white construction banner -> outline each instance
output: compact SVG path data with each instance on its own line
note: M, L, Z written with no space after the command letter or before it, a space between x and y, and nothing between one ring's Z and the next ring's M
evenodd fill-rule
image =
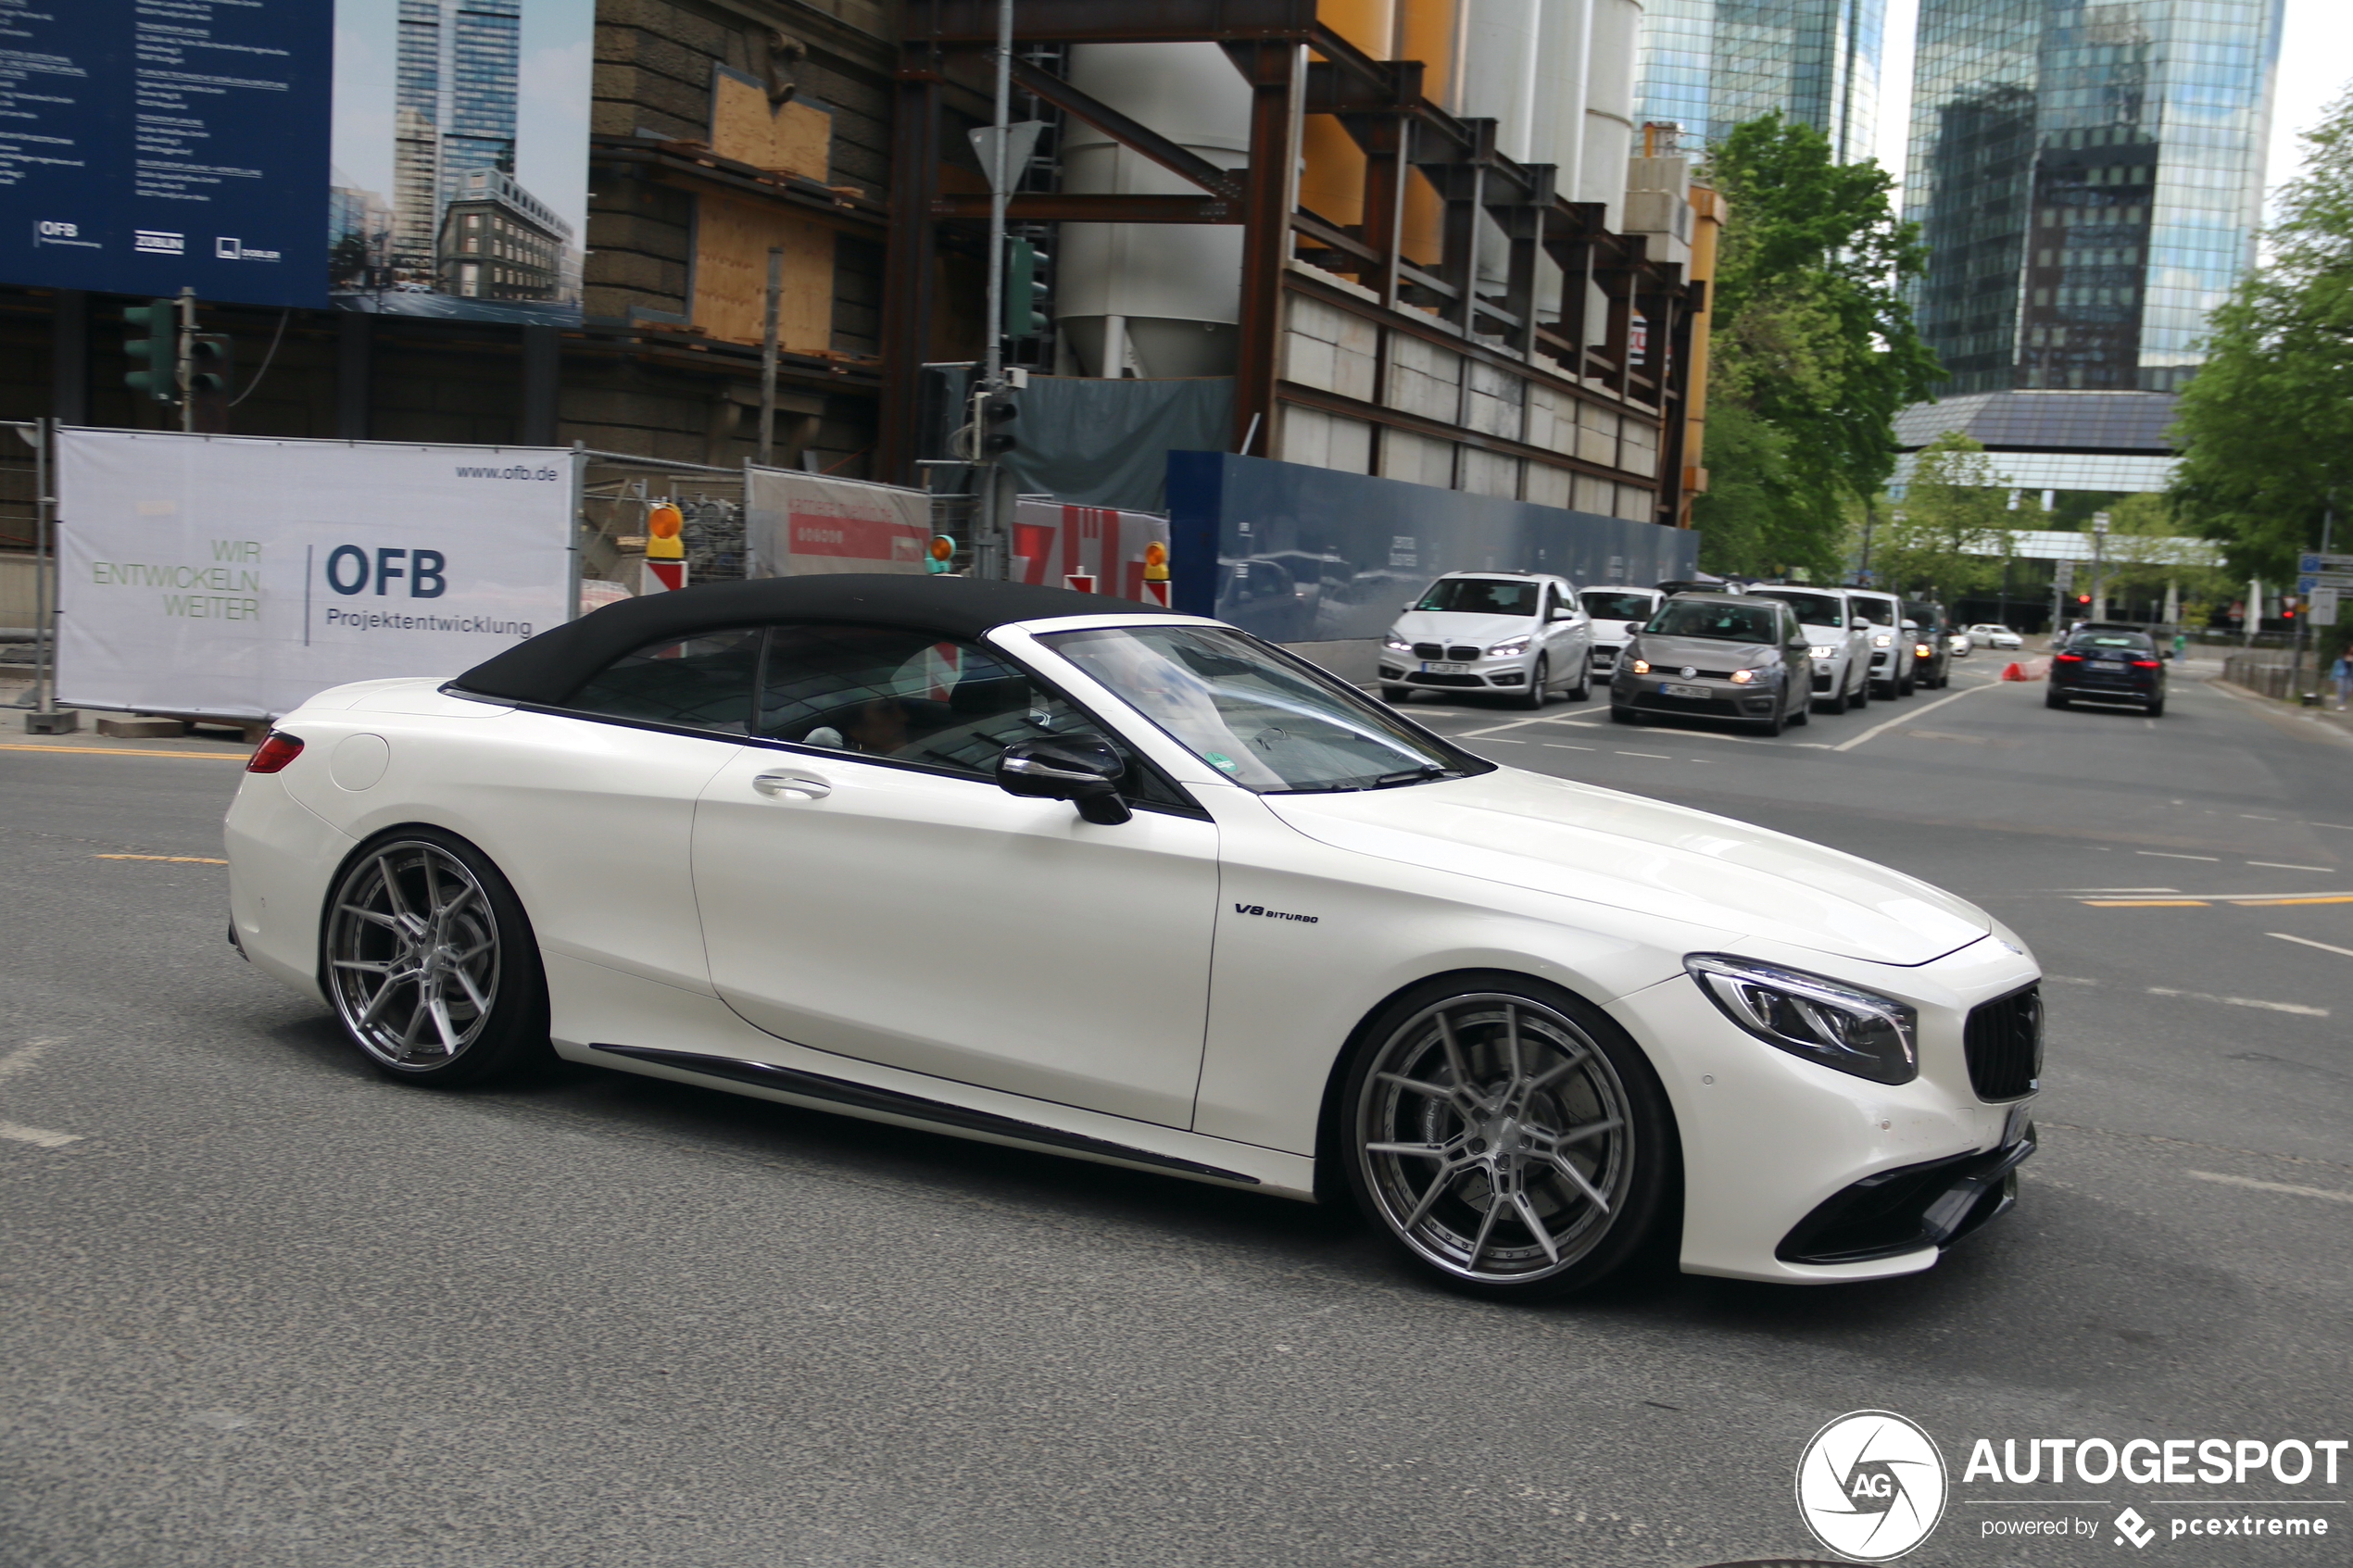
M919 490L746 465L746 574L753 578L839 573L922 573L934 530L930 495Z
M575 454L567 449L364 444L69 429L58 432L59 700L69 705L195 716L276 718L327 686L372 678L454 675L570 617Z
M1013 580L1035 584L1066 587L1141 602L1162 602L1145 586L1146 547L1156 542L1165 548L1170 537L1168 519L1161 514L1066 504L1045 497L1024 496L1016 504L1010 574Z

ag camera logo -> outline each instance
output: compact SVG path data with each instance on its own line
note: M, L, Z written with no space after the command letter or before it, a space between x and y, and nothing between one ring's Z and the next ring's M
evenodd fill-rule
M1887 1562L1909 1552L1926 1539L1940 1521L1947 1500L1948 1478L1941 1453L1924 1429L1904 1417L1882 1411L1860 1411L1840 1417L1821 1428L1805 1447L1796 1471L1796 1501L1808 1528L1828 1549L1864 1562Z

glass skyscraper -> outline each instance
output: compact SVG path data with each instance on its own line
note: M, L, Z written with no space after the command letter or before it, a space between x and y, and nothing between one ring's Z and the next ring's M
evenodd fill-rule
M399 0L396 85L395 248L412 259L431 256L450 181L470 171L486 169L513 173L518 120L521 0Z
M2254 261L2284 0L1921 0L1906 212L1921 224L1931 260L1917 298L1919 328L1951 374L1942 396L2029 389L2172 392L2193 372L2207 316Z
M1687 144L1718 142L1736 124L1775 109L1825 132L1842 162L1868 157L1873 153L1885 0L1647 0L1638 52L1635 115L1639 121L1676 122L1683 128Z

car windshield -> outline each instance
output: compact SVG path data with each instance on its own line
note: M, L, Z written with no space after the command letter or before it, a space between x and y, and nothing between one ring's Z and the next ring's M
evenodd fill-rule
M1540 585L1532 581L1476 578L1446 578L1435 583L1416 606L1416 610L1516 616L1534 616L1541 595Z
M1645 621L1653 612L1655 601L1648 595L1590 589L1579 596L1583 606L1589 616L1602 620Z
M1891 601L1857 596L1852 602L1858 618L1872 624L1891 627L1896 623L1894 606Z
M2111 633L2078 633L2069 644L2070 650L2112 650L2134 652L2154 652L2154 644L2145 633L2115 632Z
M1348 685L1228 628L1206 626L1134 626L1046 633L1038 640L1129 704L1207 763L1257 794L1357 790L1415 784L1488 771L1491 765L1417 730Z
M1643 630L1650 634L1753 644L1775 644L1778 640L1774 613L1759 605L1680 598L1667 603Z
M1791 606L1804 624L1843 628L1845 624L1843 605L1835 596L1782 590L1754 589L1753 596L1775 598Z

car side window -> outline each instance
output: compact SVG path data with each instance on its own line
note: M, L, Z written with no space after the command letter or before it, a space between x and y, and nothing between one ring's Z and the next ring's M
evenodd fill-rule
M924 765L992 781L1004 747L1019 740L1085 735L1108 740L1129 765L1126 794L1135 803L1189 808L1189 800L1088 717L1000 655L980 645L894 628L827 625L787 625L772 628L753 733L761 737L889 760Z
M585 714L698 729L739 735L748 733L761 648L761 633L754 627L656 641L622 657L585 682L564 706Z

